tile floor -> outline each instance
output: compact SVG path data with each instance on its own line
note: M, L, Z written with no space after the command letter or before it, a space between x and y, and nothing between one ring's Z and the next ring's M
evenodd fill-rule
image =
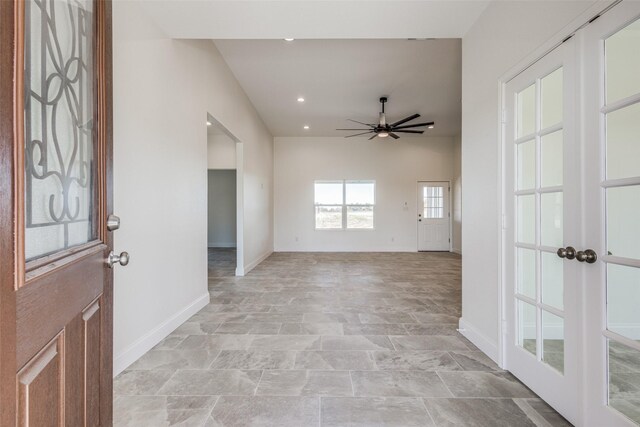
M460 256L447 253L275 253L244 278L233 277L234 251L216 250L210 252L209 288L212 302L115 379L114 423L119 426L444 426L566 426L567 422L508 372L502 371L455 330L460 311Z

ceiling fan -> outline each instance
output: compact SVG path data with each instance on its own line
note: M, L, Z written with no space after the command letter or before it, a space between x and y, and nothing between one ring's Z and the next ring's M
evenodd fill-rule
M420 114L414 114L391 124L386 123L385 108L385 104L388 100L387 97L381 97L380 102L382 105L382 110L379 115L379 122L376 124L369 124L350 119L347 120L369 127L366 129L337 129L335 130L354 131L366 131L361 133L345 136L345 138L349 138L374 133L369 139L370 140L377 137L384 138L390 136L395 139L399 138L398 133L404 133L421 134L425 131L410 128L427 127L431 130L434 126L434 122L430 122L411 124L404 124L420 117Z

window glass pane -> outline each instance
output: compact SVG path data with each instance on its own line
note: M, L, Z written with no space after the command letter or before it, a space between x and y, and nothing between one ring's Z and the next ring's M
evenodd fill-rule
M25 1L25 21L27 37L25 41L25 109L24 113L25 151L25 255L28 260L90 241L97 236L94 217L94 203L96 196L94 181L94 109L93 2L63 0L52 2Z
M560 68L542 79L541 82L541 102L542 124L543 129L560 123L563 119L563 69Z
M346 204L351 205L371 205L375 204L375 185L371 182L346 182Z
M517 196L517 241L521 243L526 243L535 244L535 196L533 195Z
M559 192L553 193L545 193L541 194L541 244L546 246L557 247L563 246L563 193Z
M564 374L564 319L549 312L542 310L542 317L543 355L542 360L560 372Z
M609 384L609 406L617 410L636 423L640 425L640 352L624 345L610 340L608 348Z
M536 308L532 305L517 299L518 330L518 342L517 344L532 354L536 356L536 339L537 335L536 316Z
M347 228L354 229L370 229L374 227L373 218L373 206L347 206Z
M607 264L607 328L612 331L636 341L640 341L640 268L611 264Z
M640 104L633 105L607 114L606 119L606 151L607 179L613 179L635 177L640 177Z
M559 309L563 309L563 294L564 290L563 283L564 264L562 259L558 257L555 253L541 252L542 270L541 276L542 280L542 302Z
M640 74L640 19L610 37L605 41L606 75L606 100L607 104L614 102L640 92L640 79L637 78Z
M541 187L559 186L563 184L563 130L543 136L541 139Z
M536 254L534 250L519 248L517 250L517 292L533 299L536 299Z
M522 137L534 133L535 129L535 121L536 117L535 108L535 84L533 84L517 94L517 101L516 105L517 111L517 138Z
M606 209L607 249L612 255L636 259L640 259L640 186L628 186L624 187L610 188L606 190Z
M518 156L517 164L518 168L517 175L518 179L517 186L517 190L530 189L535 188L536 182L536 155L535 140L531 140L517 145L517 158Z
M342 204L343 202L343 186L342 182L315 182L315 204L325 204L329 205Z
M316 206L316 229L342 229L342 206Z

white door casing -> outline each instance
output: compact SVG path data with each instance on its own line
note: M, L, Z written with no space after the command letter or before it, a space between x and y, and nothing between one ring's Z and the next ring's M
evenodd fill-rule
M418 251L450 251L451 226L450 209L450 182L418 182L418 210L417 214L418 234Z

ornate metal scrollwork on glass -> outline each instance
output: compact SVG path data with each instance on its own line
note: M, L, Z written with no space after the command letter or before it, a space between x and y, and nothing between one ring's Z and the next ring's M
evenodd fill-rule
M33 259L90 241L95 237L94 216L95 193L94 184L94 142L96 138L94 127L94 18L92 1L60 0L27 0L25 4L25 116L25 250L27 259Z

